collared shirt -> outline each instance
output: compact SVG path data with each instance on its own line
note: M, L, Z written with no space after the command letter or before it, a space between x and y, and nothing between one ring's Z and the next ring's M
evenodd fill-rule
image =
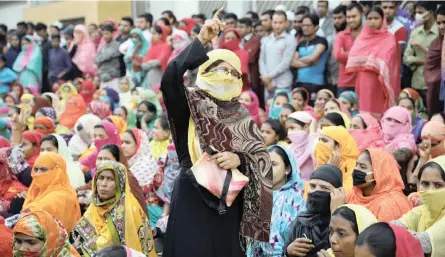
M243 48L244 44L252 38L253 34L254 33L250 33L250 34L245 35L243 39L242 39L240 43L240 47Z
M64 49L59 47L60 48L53 48L49 50L49 72L48 76L53 79L58 77L58 75L62 72L68 73L71 70L72 66L71 59L68 52Z
M424 45L428 48L433 40L436 39L439 34L438 27L435 22L429 31L425 31L424 26L420 26L415 29L411 32L410 39L407 45L404 55L404 64L408 66L413 70L412 83L412 87L416 89L422 90L426 90L426 85L423 74L424 70L424 65L417 65L414 63L418 60L424 60L427 53L421 47L417 46L410 46L414 42L420 43Z

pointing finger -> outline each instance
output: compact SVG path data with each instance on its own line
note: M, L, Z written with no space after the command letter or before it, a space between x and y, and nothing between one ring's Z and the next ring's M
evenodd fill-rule
M219 19L219 18L221 14L224 9L224 7L222 7L214 14L213 19Z

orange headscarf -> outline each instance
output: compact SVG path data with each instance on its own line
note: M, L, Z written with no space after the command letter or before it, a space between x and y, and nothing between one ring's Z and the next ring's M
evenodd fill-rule
M12 251L11 247L13 244L13 240L12 242L13 237L13 233L11 229L4 225L4 219L1 215L0 217L0 256L12 256Z
M50 134L55 133L56 129L54 122L51 118L47 117L40 117L34 120L34 130L40 133L45 136L46 135ZM36 128L36 125L42 125L46 127L46 129Z
M44 244L40 251L41 251L41 257L51 257L49 256L59 257L66 256L68 251L70 253L69 257L80 257L80 256L75 249L69 242L69 235L64 228L60 221L49 213L37 207L30 210L25 210L13 229L14 233L21 233L33 237L38 238L44 242ZM13 247L13 251L21 256L19 251Z
M404 214L412 209L412 204L403 193L404 185L399 170L397 162L394 157L393 154L383 149L368 149L370 156L374 178L376 184L371 196L363 196L362 188L354 187L352 192L348 194L347 201L348 203L361 205L367 208L376 216L379 221L386 222L399 219Z
M354 139L348 131L342 126L330 126L322 129L320 134L328 137L334 140L339 146L339 152L341 156L341 162L339 167L343 173L343 186L347 193L351 191L353 186L352 179L352 173L356 165L356 160L359 155L358 148L356 143ZM314 153L317 163L317 167L324 164L327 164L329 160L334 151L329 146L322 142L318 142Z
M116 127L121 135L127 130L127 125L125 120L118 116L112 115L107 118L116 126Z
M39 206L60 220L68 232L71 232L77 222L80 218L80 207L77 198L77 194L72 188L67 174L65 160L59 155L52 152L46 152L40 154L36 160L31 175L33 179L26 196L26 198L23 209ZM50 170L44 173L35 173L35 167L42 166Z
M61 115L59 121L60 125L64 126L70 129L72 129L74 126L76 122L82 115L86 114L87 108L87 107L83 98L81 95L74 95L67 99L67 101L65 110Z

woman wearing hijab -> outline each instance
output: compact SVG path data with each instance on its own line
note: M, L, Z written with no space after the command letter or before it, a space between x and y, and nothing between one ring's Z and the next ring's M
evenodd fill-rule
M271 209L272 169L269 156L262 141L260 132L251 119L250 114L236 99L242 92L241 69L240 59L232 52L224 49L214 50L206 54L204 45L211 41L224 27L218 17L223 9L219 9L212 21L204 25L198 37L176 58L170 62L164 74L161 87L170 122L173 138L181 165L181 171L175 183L167 231L176 231L166 235L163 256L170 257L187 255L194 256L212 256L216 252L222 256L245 256L240 247L239 234L247 239L247 243L251 245L258 241L269 242L270 219ZM203 152L213 146L218 153L210 157L223 169L236 169L248 176L250 181L245 188L244 194L238 196L224 215L217 215L217 207L220 201L207 191L191 181L193 177L186 172L202 157ZM190 91L184 87L183 76L186 70L198 68L197 89ZM195 242L200 242L200 247L195 247ZM187 233L187 237L180 236Z
M261 120L259 112L260 107L259 104L259 100L257 96L254 92L250 91L244 91L240 96L239 100L242 105L250 112L251 116L255 123L258 127L261 127Z
M427 118L427 111L425 106L424 105L423 100L419 93L416 90L412 88L406 88L402 90L399 96L399 99L404 98L411 98L414 102L415 103L414 107L417 111L418 115L423 118Z
M288 137L292 144L289 146L289 150L297 161L297 165L299 166L300 173L299 175L306 181L308 181L314 169L314 161L312 155L313 149L315 145L314 142L314 138L310 134L310 129L312 122L316 122L314 118L307 112L299 111L300 112L295 112L288 116L285 124L288 132Z
M361 205L367 208L376 216L378 220L388 222L399 218L412 209L412 205L406 196L403 194L404 184L399 171L398 165L391 152L381 149L368 149L361 154L358 158L356 167L353 173L353 182L354 186L352 192L348 193L347 201L348 203Z
M36 160L40 153L40 142L43 136L42 134L36 131L26 131L22 133L22 141L24 153L24 156L27 163L30 167L34 166L35 159Z
M325 114L320 123L320 128L323 129L324 127L335 126L341 126L347 129L351 128L350 127L350 122L348 116L342 112L338 111L333 111L335 112L330 112Z
M33 103L31 115L34 116L35 116L35 114L40 108L47 107L51 107L51 103L44 97L37 96L39 97L33 97Z
M241 68L243 79L243 91L250 89L248 76L249 58L249 52L239 46L242 38L240 36L238 32L235 28L227 28L222 35L223 39L218 48L230 50L235 53L239 58L241 62Z
M15 72L10 68L6 66L7 62L6 57L0 54L0 94L3 95L11 90L10 89L11 84L17 80L17 76Z
M62 112L64 111L66 107L66 103L69 97L70 98L72 96L78 95L78 92L75 86L71 83L66 83L62 84L59 90L60 94L61 101L60 102L60 112Z
M379 123L372 115L365 113L360 113L354 117L351 121L351 127L349 132L353 137L357 143L358 151L361 152L369 148L384 148L385 146L382 136L381 128Z
M100 118L92 114L85 114L78 119L74 128L74 135L70 140L68 144L70 150L72 155L76 157L75 159L77 159L83 155L87 156L94 150L94 146L89 152L88 150L93 140L94 127L102 122Z
M190 35L192 30L195 25L196 27L196 22L191 18L185 18L179 22L179 29L183 30L188 34L186 35Z
M153 90L148 89L144 89L138 88L139 96L139 100L138 104L139 104L144 101L148 101L154 105L155 105L156 109L156 116L160 116L162 113L163 109L158 98L156 94Z
M42 80L42 53L39 45L34 40L31 36L27 35L23 37L21 44L22 49L19 55L15 61L13 66L13 70L18 73L18 80L23 87L28 88L32 88L33 92L37 92L40 88Z
M162 174L159 174L159 168L157 164L157 159L154 158L151 151L150 143L146 134L142 130L136 129L132 129L126 131L122 136L122 150L124 155L128 160L128 169L137 179L147 201L150 221L151 226L154 226L162 214L162 210L159 199L156 195L156 190L162 185Z
M156 257L152 234L149 225L148 218L144 212L143 207L138 202L131 191L128 180L127 170L123 164L115 162L105 162L99 166L93 180L93 201L75 228L75 233L80 236L80 245L83 255L88 256L95 256L100 250L113 244L124 245L142 253L146 256L151 257Z
M127 124L125 120L118 116L112 115L110 116L108 116L107 119L108 120L114 124L118 130L120 135L122 135L127 129Z
M329 226L331 218L331 208L336 204L330 196L335 192L340 192L342 185L342 171L336 167L331 165L321 165L313 172L309 181L308 196L306 206L306 210L300 212L295 220L290 224L290 228L284 244L283 251L284 255L291 257L300 256L315 257L319 251L330 249L329 236Z
M87 29L84 25L79 24L74 27L74 39L72 43L69 47L70 54L72 57L72 61L75 71L73 75L74 78L82 77L82 73L90 73L95 74L97 71L97 67L94 61L94 58L96 54L96 48L94 44L90 39Z
M308 91L304 88L300 87L302 88L296 88L292 91L291 95L292 99L292 104L296 111L302 111L313 112L313 107L309 105L310 95Z
M150 44L145 38L141 29L136 28L136 29L131 30L130 35L133 43L131 47L127 51L124 57L124 61L129 72L131 78L133 82L136 87L145 87L146 83L145 84L146 76L146 72L142 70L141 66L143 59L146 55L149 48L150 48Z
M350 49L346 66L346 72L356 74L356 86L355 90L358 96L360 104L359 111L367 112L379 119L387 109L395 104L400 91L400 64L401 60L398 48L398 44L393 34L388 31L387 21L381 8L376 6L367 13L367 21L360 34L354 42L354 46Z
M85 102L87 105L92 102L95 89L94 85L91 81L85 80L82 83L80 88L79 89L79 94L83 97Z
M60 100L59 95L58 97L55 93L49 92L47 92L42 94L42 97L46 97L50 102L52 107L58 112L62 111L59 109L61 108L60 104Z
M72 231L76 223L81 217L79 204L77 200L77 193L72 189L69 178L67 174L67 169L65 160L58 154L51 152L47 152L40 154L36 160L31 174L33 179L32 183L27 192L26 198L23 206L23 210L39 206L44 210L53 215L60 221L66 229L69 234Z
M339 97L339 101L341 102L342 107L343 107L350 113L351 117L352 117L356 116L359 112L358 113L359 107L359 101L358 97L356 93L352 91L346 91L342 93L341 93Z
M168 60L168 62L172 61L175 58L191 43L190 39L186 32L182 30L175 30L172 35L172 40L171 45L173 49L173 50Z
M444 256L445 252L443 245L445 241L445 237L443 231L445 224L445 174L444 170L445 166L445 156L440 156L430 161L423 165L418 174L418 179L417 190L423 204L413 209L404 215L398 220L391 222L397 225L401 226L410 231L415 232L414 236L420 239L424 253L433 257L437 257Z
M359 154L355 140L344 127L338 126L330 126L322 129L320 133L320 139L316 146L314 154L318 166L325 164L332 164L339 167L343 174L343 186L348 194L352 189L353 183L352 174L356 166L356 161Z
M400 98L397 103L397 106L403 107L408 110L411 116L412 131L411 132L413 135L416 141L418 144L421 140L421 132L423 127L427 121L427 120L419 116L419 114L415 106L415 103L413 99L409 98Z
M273 98L269 108L269 117L280 121L280 115L284 105L288 104L291 102L291 98L289 94L286 90L276 90Z
M314 113L314 117L317 121L321 119L324 115L325 105L329 100L335 98L335 96L333 92L327 89L323 89L317 92L316 99L314 103L314 107L313 111Z
M79 253L76 250L69 242L69 234L59 219L41 208L33 207L23 212L15 225L13 230L14 234L14 242L12 246L13 252L13 257L31 256L40 257L80 257Z
M94 114L95 115L101 119L103 119L107 117L111 114L111 111L109 107L102 102L94 101L89 104L88 105L88 110L87 108L88 113Z
M378 222L370 226L357 236L355 251L355 256L364 256L387 257L424 257L424 254L422 250L421 242L416 238L407 230L398 226L382 222Z
M172 51L171 46L166 43L168 33L166 27L154 25L151 29L152 36L151 45L147 52L141 65L142 69L147 72L146 79L146 88L152 89L154 85L159 84L161 81L162 75L166 68L170 56Z
M54 133L55 133L56 126L55 125L53 120L47 117L40 117L34 120L34 130L40 133L44 136Z
M80 95L76 95L69 98L65 109L60 115L59 124L68 128L69 129L73 129L75 124L80 117L85 114L86 114L87 108L82 96Z

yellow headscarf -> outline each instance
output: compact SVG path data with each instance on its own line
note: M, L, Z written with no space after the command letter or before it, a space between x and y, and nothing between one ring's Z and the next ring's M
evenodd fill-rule
M124 245L137 251L142 252L145 256L152 257L156 256L153 240L152 233L149 227L149 220L139 203L134 196L131 191L128 180L128 172L123 164L115 162L107 162L98 167L93 182L93 201L81 219L76 226L75 230L84 239L81 246L83 253L89 256L96 254L104 248L115 244L120 245ZM116 193L115 197L109 200L101 202L98 196L97 189L97 179L101 173L106 170L111 170L114 174L116 185Z
M328 137L332 139L340 145L339 151L341 156L341 169L343 173L343 186L347 193L351 191L353 186L352 179L352 173L356 165L356 160L359 155L359 153L356 142L349 132L342 126L329 126L331 127L326 127L321 130L320 134ZM317 161L317 166L327 163L334 150L322 142L318 142L314 153Z
M345 127L348 131L350 127L350 120L348 116L349 115L347 115L344 113L340 111L334 111L334 112L339 114L341 115L345 125Z
M67 99L71 96L77 95L78 93L78 92L75 86L71 83L64 83L59 89L61 97L62 98L60 102L60 111L62 112L65 110L66 104ZM66 88L66 87L70 88L70 93L64 92L64 88Z
M241 64L240 60L236 54L229 50L223 49L218 49L209 52L208 55L209 59L199 67L198 75L196 84L198 88L206 92L216 99L223 101L229 101L237 97L241 94L243 83L241 78L236 78L229 74L223 74L215 72L205 72L207 68L211 66L215 62L221 60L228 63L240 74L242 74L241 69ZM202 154L202 149L200 148L199 139L196 133L196 128L194 122L190 116L188 132L188 147L192 162L194 163L199 159Z
M24 93L20 99L21 103L19 106L23 111L31 111L32 109L32 102L34 98L34 97L32 94ZM28 129L32 130L34 125L34 120L35 120L33 116L29 116L26 122ZM26 103L23 102L26 101Z
M120 135L122 135L127 129L127 124L125 120L118 116L112 115L108 117L116 127L118 130Z

